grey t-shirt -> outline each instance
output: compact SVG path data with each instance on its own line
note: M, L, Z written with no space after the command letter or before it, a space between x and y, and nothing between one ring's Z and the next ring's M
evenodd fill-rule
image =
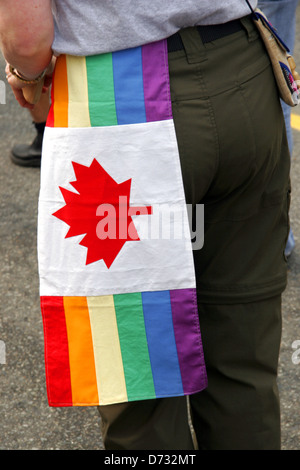
M250 14L250 10L245 0L110 0L52 0L55 19L55 36L53 48L56 53L65 53L73 55L91 55L119 50L137 46L165 38L173 34L181 28L192 26L224 23ZM253 8L257 6L257 0L250 0Z

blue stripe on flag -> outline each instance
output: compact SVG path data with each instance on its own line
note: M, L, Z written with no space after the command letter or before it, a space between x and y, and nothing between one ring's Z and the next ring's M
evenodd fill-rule
M113 58L113 66L115 97L118 125L124 124L145 123L146 121L146 116L144 95L142 57L142 51L141 47L115 52L112 54Z
M170 297L169 291L158 291L156 292L146 292L142 293L142 300L146 333L148 342L149 354L152 370L154 386L157 397L162 397L170 394L179 395L183 394L183 388L173 327L172 315Z

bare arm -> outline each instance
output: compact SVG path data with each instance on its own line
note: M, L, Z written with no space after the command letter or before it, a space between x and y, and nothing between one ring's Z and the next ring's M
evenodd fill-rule
M52 46L54 31L53 18L51 8L51 0L0 0L0 43L1 49L6 60L14 67L25 76L29 78L33 78L37 76L46 68L50 61L52 56Z

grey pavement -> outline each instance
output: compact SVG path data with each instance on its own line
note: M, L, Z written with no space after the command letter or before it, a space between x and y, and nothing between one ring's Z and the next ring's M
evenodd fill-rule
M97 408L49 408L47 400L45 382L43 347L43 329L39 303L36 245L36 224L40 169L18 167L12 164L9 158L10 149L16 143L31 142L35 135L28 112L17 105L10 90L6 87L6 104L0 104L0 450L103 450L100 432L100 423ZM293 192L291 210L291 220L297 247L289 259L289 277L288 286L283 296L283 331L279 373L279 382L282 412L282 450L300 450L300 405L299 401L300 381L300 350L300 313L300 125L299 130L294 129L294 150L292 164L292 178ZM300 70L300 13L298 8L298 25L295 55ZM0 57L0 79L5 83L4 60ZM300 106L292 112L300 116ZM1 360L5 353L5 364Z

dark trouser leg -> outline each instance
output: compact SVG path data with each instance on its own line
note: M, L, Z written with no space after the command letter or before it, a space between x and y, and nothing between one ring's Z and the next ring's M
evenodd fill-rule
M199 305L208 377L208 389L190 398L194 425L200 449L259 450L280 450L280 415L278 391L276 381L281 332L281 296L276 297L257 302L231 305Z
M106 450L194 450L190 429L188 424L187 407L186 397L153 400L148 400L131 403L119 404L99 407L104 445Z

